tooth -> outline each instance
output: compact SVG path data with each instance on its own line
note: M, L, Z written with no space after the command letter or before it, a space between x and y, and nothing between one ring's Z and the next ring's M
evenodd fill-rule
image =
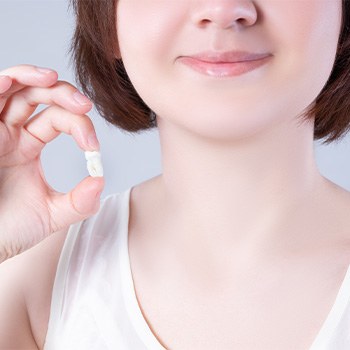
M87 168L90 175L90 176L95 177L102 177L103 175L103 168L101 160L101 156L100 152L96 151L85 151L85 157L87 161Z

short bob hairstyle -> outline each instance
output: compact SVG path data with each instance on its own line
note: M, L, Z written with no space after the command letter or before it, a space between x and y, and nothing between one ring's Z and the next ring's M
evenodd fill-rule
M106 121L125 131L133 133L157 127L157 123L154 112L148 107L135 90L127 74L121 59L116 58L116 52L119 52L116 25L116 0L70 0L76 19L76 25L69 52L74 66L75 79L83 92L92 100L97 110ZM317 97L301 115L302 122L315 117L314 140L325 139L323 143L327 144L341 139L350 129L350 73L350 1L342 0L342 23L334 66L327 82Z

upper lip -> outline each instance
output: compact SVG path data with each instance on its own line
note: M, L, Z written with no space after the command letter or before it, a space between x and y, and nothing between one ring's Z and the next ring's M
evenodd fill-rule
M224 62L230 63L248 61L256 60L264 58L271 55L270 53L253 53L245 51L231 51L221 52L209 51L206 51L186 56L199 60L207 62L218 63L226 63Z

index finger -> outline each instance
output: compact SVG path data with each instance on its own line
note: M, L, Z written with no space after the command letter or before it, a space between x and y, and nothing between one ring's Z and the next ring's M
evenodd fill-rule
M56 83L58 76L57 72L53 69L45 68L27 64L20 65L14 66L1 71L0 72L0 76L6 76L11 78L13 82L10 88L6 92L0 94L0 99L7 99L11 95L27 86L48 87Z

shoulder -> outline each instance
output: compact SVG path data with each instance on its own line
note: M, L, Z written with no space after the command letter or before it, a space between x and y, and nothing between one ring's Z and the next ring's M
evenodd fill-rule
M314 231L317 232L319 242L321 242L324 237L326 242L328 247L334 247L341 250L344 250L346 255L350 257L350 217L349 213L350 207L350 192L346 189L333 182L326 178L323 178L324 185L322 189L316 193L315 197L314 206L310 210L309 216L312 218L315 225Z

